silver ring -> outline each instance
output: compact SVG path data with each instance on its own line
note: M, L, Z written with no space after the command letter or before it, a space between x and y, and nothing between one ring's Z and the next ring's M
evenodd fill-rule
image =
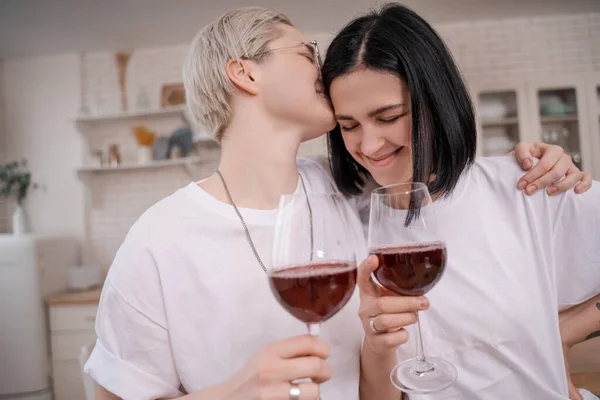
M376 328L374 324L374 318L376 317L371 317L369 323L371 328L374 333L379 334L386 333L386 331L381 331Z
M292 383L289 392L289 399L292 400L300 400L300 390L299 385L295 384Z

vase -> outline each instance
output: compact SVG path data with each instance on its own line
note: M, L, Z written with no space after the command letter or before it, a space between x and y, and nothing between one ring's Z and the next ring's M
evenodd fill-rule
M22 204L18 204L13 214L12 219L12 228L14 236L21 236L29 233L30 231L29 227L29 223L26 212Z
M137 154L138 156L138 164L148 164L152 162L153 160L153 150L151 146L140 146L139 145Z

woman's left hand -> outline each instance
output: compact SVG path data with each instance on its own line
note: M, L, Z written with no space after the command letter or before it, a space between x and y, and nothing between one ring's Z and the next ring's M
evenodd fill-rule
M575 193L579 194L586 191L591 187L592 181L590 174L580 171L578 167L574 164L570 156L564 152L564 149L560 146L537 142L519 142L513 152L519 164L524 170L529 171L518 182L517 186L520 190L524 190L527 195L532 195L541 189L546 188L548 195L553 195L574 188ZM534 167L534 158L541 159Z
M357 284L360 295L360 306L358 314L361 320L365 334L366 343L374 353L381 355L394 353L398 346L406 343L410 337L404 327L414 324L417 320L416 311L428 309L429 301L423 296L400 296L392 293L375 284L371 278L371 273L375 271L379 264L378 257L371 255L361 263L358 269Z

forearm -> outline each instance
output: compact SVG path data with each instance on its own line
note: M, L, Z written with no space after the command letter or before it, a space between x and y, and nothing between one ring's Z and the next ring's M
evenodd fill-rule
M391 384L390 377L390 372L397 363L397 359L395 351L391 351L385 354L375 353L364 341L361 356L360 391L360 400L400 400L403 394Z
M563 345L570 347L576 344L596 337L600 337L600 294L583 303L561 312L559 316L560 332Z

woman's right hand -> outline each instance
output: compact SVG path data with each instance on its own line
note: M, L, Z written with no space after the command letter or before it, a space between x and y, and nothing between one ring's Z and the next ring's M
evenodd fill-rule
M359 265L357 282L360 292L360 304L359 313L365 333L365 339L371 350L377 353L384 354L395 351L397 347L407 342L409 337L408 333L403 327L414 324L417 320L416 311L424 310L430 307L427 298L423 296L418 297L412 296L400 296L390 292L373 282L371 275L378 267L378 258L372 254Z
M224 387L228 393L225 399L246 400L289 400L292 381L309 378L313 381L298 382L301 400L319 400L319 384L330 380L332 371L330 366L326 361L330 352L329 345L320 338L312 335L303 335L286 339L269 345L254 355L232 379L224 383Z

